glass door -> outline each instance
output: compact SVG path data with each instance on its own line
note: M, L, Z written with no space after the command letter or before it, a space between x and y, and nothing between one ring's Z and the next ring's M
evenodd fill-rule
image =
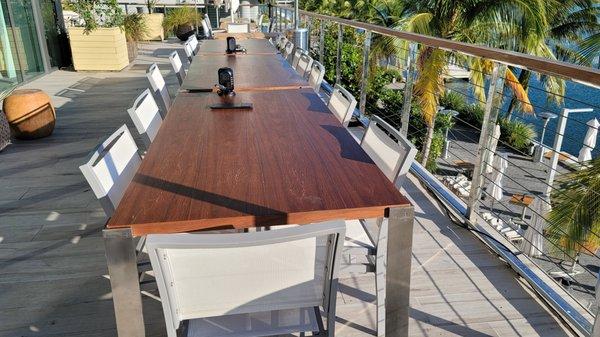
M44 73L44 67L37 33L35 23L36 25L31 1L23 0L7 0L8 7L11 24L10 30L12 30L13 42L18 56L17 59L18 69L22 72L23 81L30 78Z

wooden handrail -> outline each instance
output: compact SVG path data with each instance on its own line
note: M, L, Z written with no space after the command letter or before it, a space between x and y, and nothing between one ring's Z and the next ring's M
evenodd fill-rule
M396 30L372 24L320 14L303 10L300 10L300 14L319 19L333 22L352 27L371 31L379 34L415 42L429 46L443 49L492 60L506 64L553 76L557 76L585 84L600 88L600 71L592 68L568 63L501 49L460 42L424 35L403 31ZM289 10L291 8L281 7Z

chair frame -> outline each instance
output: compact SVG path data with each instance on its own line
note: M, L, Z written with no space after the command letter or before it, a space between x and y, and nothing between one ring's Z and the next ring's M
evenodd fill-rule
M294 54L294 50L295 46L294 45L291 41L287 41L285 46L284 48L283 55L286 60L291 64L292 58Z
M166 284L163 270L160 263L159 249L177 249L187 248L210 249L246 247L282 243L309 238L328 236L327 255L324 284L324 293L322 305L327 317L327 329L324 330L319 309L315 306L315 312L320 330L319 335L334 337L335 331L335 321L336 301L338 286L338 275L340 252L342 251L345 234L345 225L341 222L326 222L315 224L310 224L277 230L231 234L152 234L147 236L146 246L155 274L156 281L162 298L162 305L169 337L176 337L182 321L176 314L176 304L172 298L165 298L169 294Z
M376 289L377 313L377 336L385 336L385 320L386 276L387 252L388 223L387 219L378 218L373 221L373 219L359 219L360 223L370 242L373 248L353 247L344 247L344 253L348 255L366 255L370 265L374 266ZM392 173L392 181L398 188L403 183L417 152L416 147L396 129L379 117L380 116L373 115L361 141L361 148L368 132L372 132L372 128L378 127L392 137L396 139L396 142L406 150L406 155L399 160Z
M160 114L160 110L157 105L151 92L149 89L145 89L136 99L133 104L132 107L127 110L138 132L142 137L146 149L148 149L162 123L162 118ZM146 128L143 124L137 113L137 109L140 105L145 99L151 99L156 107L157 112L149 126Z
M114 143L116 143L121 137L125 137L135 145L135 142L127 126L123 125L114 132L98 145L91 153L87 162L79 167L84 177L92 189L96 197L99 201L103 209L108 217L112 216L119 202L115 203L108 195L110 191L104 188L98 179L96 174L93 170L93 168L105 155L109 153ZM137 161L130 160L127 165L135 165L136 167L130 169L134 174L141 163L142 158L141 158L136 145L136 153L133 158L137 158Z
M186 72L184 68L183 69L183 64L180 57L179 56L178 52L175 50L169 55L169 59L174 71L180 85L182 85L184 80L186 76Z
M155 94L159 96L164 110L163 116L165 116L170 108L171 104L171 98L166 83L162 74L156 63L154 63L147 69L146 75L148 79ZM156 83L152 76L152 72L158 72L162 83Z

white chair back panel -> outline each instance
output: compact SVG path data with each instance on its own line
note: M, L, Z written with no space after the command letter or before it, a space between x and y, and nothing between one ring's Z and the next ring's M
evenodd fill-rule
M108 216L119 203L129 183L133 178L141 162L137 147L127 127L123 125L96 149L88 162L80 167L80 169L98 199L108 199L112 207L107 208L103 205Z
M308 81L310 85L317 93L320 91L320 87L324 78L325 70L321 63L318 62L313 60L310 73L309 76Z
M211 27L210 29L210 24L206 19L201 22L205 37L211 38L213 37ZM204 18L208 18L207 14Z
M150 91L147 88L136 100L132 108L128 110L129 114L133 121L139 134L145 134L148 138L149 142L153 141L162 123L162 119L160 115L159 109Z
M308 71L309 71L312 66L313 60L307 53L302 53L299 58L296 68L297 73L303 77L305 77L307 72Z
M316 256L324 256L325 242L318 246L316 237L289 242L258 246L212 249L158 249L158 255L161 259L163 270L168 270L170 274L166 284L173 284L170 295L176 303L181 319L216 316L303 307L312 307L322 304L324 280L324 261L315 262Z
M194 55L196 51L198 46L198 41L195 35L191 35L188 39L189 43L190 41L190 46L192 47L192 51L194 52Z
M297 69L300 58L302 54L302 50L299 48L298 48L294 51L293 58L291 64L292 68Z
M171 105L171 101L166 84L162 75L157 65L153 63L148 70L147 74L146 74L149 81L153 90L159 93L161 99L165 109L165 114Z
M399 168L401 156L404 151L400 145L373 122L367 129L362 140L361 146L364 150L376 164L379 168L386 176L390 181L394 182Z
M245 314L232 315L226 316L205 318L190 320L189 324L187 337L241 336L270 336L291 334L300 331L319 331L316 315L313 308L293 309Z
M347 126L352 116L352 113L356 104L355 100L348 100L337 87L332 93L330 99L328 103L328 107L332 112L344 126Z
M188 59L188 61L192 62L191 61L193 57L192 47L191 47L189 42L187 40L184 44L184 50Z
M227 32L230 33L249 33L250 29L249 28L249 24L233 23L229 23L227 26Z
M183 66L180 58L177 52L175 51L169 55L169 59L173 68L176 73L179 73L181 70Z

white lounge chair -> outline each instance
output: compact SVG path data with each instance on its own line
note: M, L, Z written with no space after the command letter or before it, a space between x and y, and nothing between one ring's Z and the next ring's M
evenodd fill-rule
M288 335L297 332L308 332L322 336L334 336L338 261L345 231L344 223L339 221L304 225L270 231L230 234L182 234L148 235L146 246L157 282L169 337L181 336L178 332L187 331L186 336L191 337ZM320 306L327 317L327 329L323 327Z

